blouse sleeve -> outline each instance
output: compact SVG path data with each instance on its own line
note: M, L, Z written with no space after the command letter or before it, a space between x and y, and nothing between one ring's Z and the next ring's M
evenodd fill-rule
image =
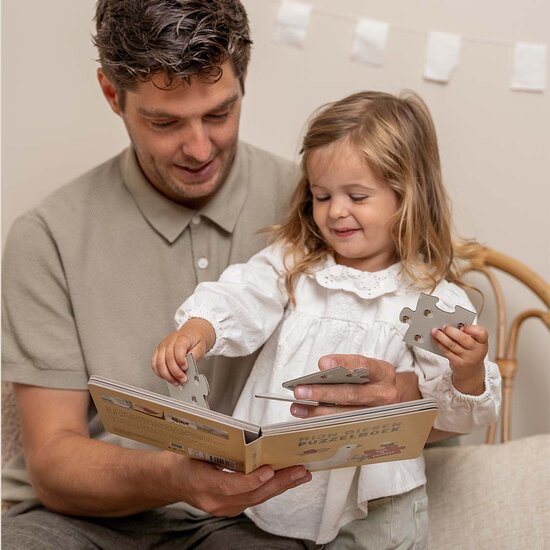
M175 317L178 328L190 318L202 318L212 323L216 336L215 343L206 356L221 355L232 357L249 355L260 348L274 331L282 317L289 298L284 286L282 275L284 268L282 247L273 245L264 249L251 258L247 263L230 265L222 274L217 282L205 282L198 285L192 295L180 306Z
M454 387L452 381L452 372L447 359L417 347L413 347L415 370L418 377L419 388L423 397L436 399L439 410L434 427L441 430L459 433L467 433L494 423L498 419L501 399L501 376L497 365L485 357L485 391L480 395L471 395L463 394ZM441 308L452 311L457 304L474 312L475 309L464 291L456 285L446 282L442 282L433 293L440 298Z

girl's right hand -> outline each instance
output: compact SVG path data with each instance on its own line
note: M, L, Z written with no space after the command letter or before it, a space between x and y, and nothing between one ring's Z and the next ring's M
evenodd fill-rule
M215 333L213 327L208 321L198 318L192 318L182 325L180 329L168 335L157 347L152 358L151 366L156 375L177 386L187 381L186 371L187 367L186 355L191 351L195 360L199 361L215 342Z

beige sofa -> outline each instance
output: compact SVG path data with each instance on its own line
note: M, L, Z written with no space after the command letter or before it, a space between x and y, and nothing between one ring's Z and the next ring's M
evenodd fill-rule
M425 451L430 522L429 550L550 550L550 434L542 434L515 440L502 444L430 448Z

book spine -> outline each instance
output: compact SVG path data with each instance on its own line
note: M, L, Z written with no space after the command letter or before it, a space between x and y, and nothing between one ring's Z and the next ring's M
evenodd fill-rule
M263 464L262 457L262 438L260 437L254 441L245 445L245 473L249 473L259 467Z

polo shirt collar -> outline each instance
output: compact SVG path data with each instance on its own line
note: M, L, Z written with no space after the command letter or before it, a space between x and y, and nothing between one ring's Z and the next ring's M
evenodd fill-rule
M140 211L149 224L170 243L175 242L189 224L192 218L196 215L204 216L229 233L233 231L246 198L248 181L246 161L242 152L242 147L238 145L235 158L225 183L211 200L199 211L192 210L169 199L153 187L146 178L139 165L133 148L129 147L122 156L121 169L123 180L127 189L134 199Z

